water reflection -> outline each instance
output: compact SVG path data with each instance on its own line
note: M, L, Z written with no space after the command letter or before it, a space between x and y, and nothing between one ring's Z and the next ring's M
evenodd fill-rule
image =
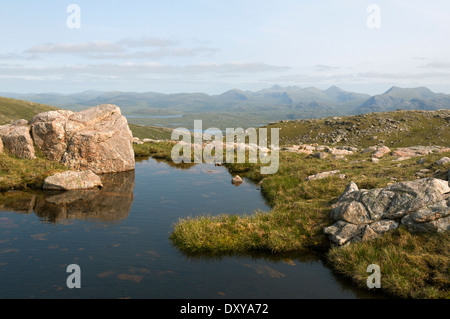
M101 175L103 185L103 189L83 190L78 190L62 192L46 191L27 192L21 191L13 191L5 193L0 196L0 211L11 211L28 214L33 212L45 222L54 223L58 223L65 220L78 219L83 219L98 220L110 222L126 219L129 215L133 201L133 194L135 183L135 171L130 171L121 173Z

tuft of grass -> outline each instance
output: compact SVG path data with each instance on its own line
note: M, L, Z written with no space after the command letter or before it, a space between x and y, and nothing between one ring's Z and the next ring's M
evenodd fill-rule
M367 288L366 280L369 274L365 271L369 265L376 264L380 266L381 272L381 287L384 292L393 296L405 298L440 298L450 298L450 233L434 234L411 234L401 226L398 230L389 233L373 241L356 243L343 247L332 248L327 255L329 262L338 273L348 278L361 288Z
M4 153L0 155L0 191L34 189L41 189L45 178L59 172L67 170L68 169L61 164L45 159L38 154L37 158L33 160L17 158Z

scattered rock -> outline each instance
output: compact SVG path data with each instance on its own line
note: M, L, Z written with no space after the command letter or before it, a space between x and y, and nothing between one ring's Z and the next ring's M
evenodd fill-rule
M347 150L345 149L331 148L327 150L333 155L352 155L353 153L353 151Z
M318 173L314 175L309 176L305 179L308 181L316 180L320 179L323 179L328 177L333 176L340 173L340 171L338 170L333 170L335 171L331 171Z
M439 146L411 146L413 147L408 147L398 148L392 152L392 155L396 157L408 158L427 155L433 153L438 153L442 152L446 150L447 149Z
M399 157L394 160L392 161L404 161L409 159L412 157Z
M100 177L91 171L87 170L85 171L68 171L56 174L46 178L44 182L43 189L46 190L72 190L89 189L103 186Z
M343 245L348 242L352 239L356 237L361 237L363 231L366 225L356 225L342 221L338 221L337 223L324 229L324 233L329 235L330 239L339 246Z
M377 146L372 146L370 147L369 147L363 150L362 152L363 154L368 153L373 153L377 151Z
M367 148L362 151L363 154L368 153L372 153L372 157L379 158L380 158L390 153L391 151L388 147L384 146L372 146Z
M450 158L448 157L444 157L435 162L436 165L444 165L448 163L450 163Z
M448 181L434 178L425 178L419 180L395 183L385 188L366 190L360 190L353 181L349 184L332 209L331 216L338 223L324 229L325 233L330 235L332 241L339 245L352 241L368 240L374 238L383 233L397 228L400 224L404 224L410 231L440 232L450 230L450 187ZM370 229L365 226L369 225Z
M354 192L359 190L358 186L352 180L338 199L338 202L344 197L350 193Z
M376 151L374 152L372 156L376 158L380 158L390 153L391 151L388 147L384 146L380 146L382 147L378 147Z
M374 239L379 237L379 234L376 233L371 227L372 226L366 225L362 235L361 237L361 241L366 241Z
M322 159L324 159L328 158L329 155L325 152L320 152L318 153L312 154L311 156L315 158Z
M399 227L399 223L393 220L390 220L386 219L384 220L380 220L371 224L370 226L372 230L376 232L378 234L382 234L389 231L393 230Z
M341 160L347 161L346 160L348 159L344 156L346 155L332 155L332 159Z

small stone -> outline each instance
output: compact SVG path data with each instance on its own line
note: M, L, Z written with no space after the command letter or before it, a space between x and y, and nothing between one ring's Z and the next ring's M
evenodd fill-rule
M435 162L436 165L444 165L448 163L450 163L450 158L448 157L444 157Z
M328 158L329 155L327 153L323 152L319 152L319 153L312 154L311 156L315 158L321 159L325 159Z
M68 171L56 174L46 178L44 182L43 189L46 190L70 190L89 189L97 187L103 187L100 177L88 169L87 171Z
M377 234L381 234L391 230L397 229L399 225L400 224L392 220L380 220L376 222L375 222L370 225L371 229L377 233Z
M237 184L241 184L243 183L243 179L238 175L236 175L232 180L232 184L237 185Z
M420 164L424 164L425 163L425 159L421 158L418 160L417 159L417 163Z
M338 221L337 223L324 229L324 233L329 235L329 238L335 243L340 246L352 240L353 238L361 236L363 230L366 225L356 225L342 221Z
M382 147L376 148L378 149L374 152L373 157L379 158L384 156L390 153L391 151L388 147L384 146L380 146Z
M380 236L368 225L367 225L364 230L363 233L361 240L364 241L366 241L374 239Z
M318 173L314 175L308 176L306 180L308 181L322 179L338 174L341 171L337 170L333 170L335 171L331 171Z

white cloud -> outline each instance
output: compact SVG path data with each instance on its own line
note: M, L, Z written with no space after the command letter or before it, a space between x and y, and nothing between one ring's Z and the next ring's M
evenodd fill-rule
M98 41L94 42L76 43L71 43L53 44L51 43L35 46L25 51L25 53L40 54L68 54L91 53L98 53L123 52L124 48L116 43L105 41Z
M29 67L9 65L4 65L0 66L0 71L3 77L30 76L41 76L43 77L56 75L69 78L76 76L93 76L101 78L107 76L117 76L134 78L140 76L157 75L184 75L219 74L255 74L269 72L275 72L288 69L287 67L270 65L262 63L208 63L194 64L182 66L177 65L161 64L152 62L148 63L138 63L129 62L118 64L83 64L60 66L38 67Z
M56 44L50 43L38 45L27 49L24 53L40 56L59 55L72 55L87 59L117 59L161 59L169 57L194 57L198 56L209 57L219 51L217 48L205 46L197 46L191 47L181 46L179 42L171 39L155 38L126 38L116 42L106 41L98 41L78 43L62 43Z
M168 39L159 38L151 37L144 37L140 38L126 38L119 41L116 43L129 47L166 47L175 46L179 44L179 41Z
M431 62L426 64L422 66L420 66L420 68L424 68L439 69L449 69L450 67L450 63L448 62L441 62L435 61L437 62Z

